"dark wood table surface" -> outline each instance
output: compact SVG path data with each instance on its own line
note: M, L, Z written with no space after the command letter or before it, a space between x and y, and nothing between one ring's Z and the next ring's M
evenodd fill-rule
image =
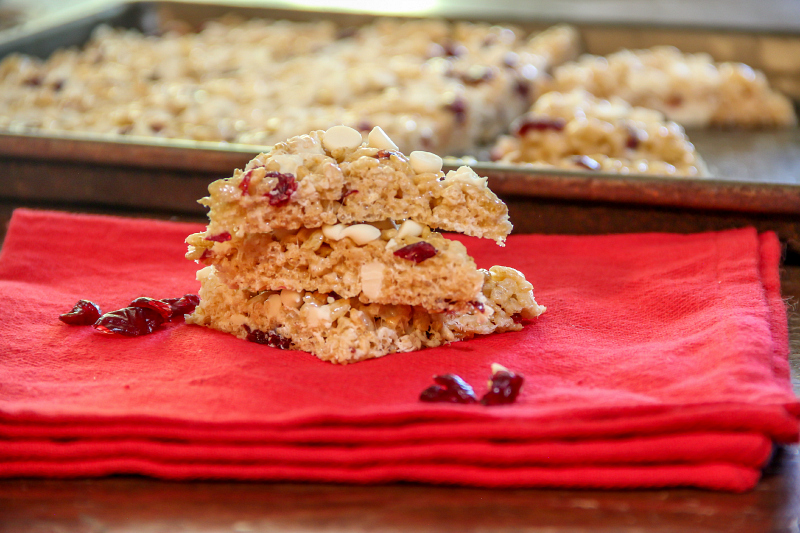
M400 484L377 486L353 486L325 484L210 482L175 483L133 476L78 480L0 479L0 533L233 532L352 532L379 531L402 532L478 532L491 531L559 533L568 532L800 532L800 460L797 446L779 448L755 490L747 493L735 494L689 489L626 491L556 490L491 490ZM720 227L719 214L693 213L690 217L637 210L630 207L596 206L594 220L584 219L592 232L621 228L622 221L633 229L652 229L657 221L684 220L678 227L668 224L663 229L685 231ZM782 274L783 294L790 306L793 381L796 394L800 388L800 312L800 257L791 250ZM204 220L192 215L177 217L161 212L122 211L112 208L32 203L32 207L198 221ZM0 201L0 240L17 202ZM524 210L524 202L517 199L514 210ZM563 206L579 213L581 206Z

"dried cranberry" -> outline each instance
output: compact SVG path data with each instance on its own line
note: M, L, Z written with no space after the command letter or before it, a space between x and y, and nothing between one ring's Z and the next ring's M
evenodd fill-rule
M366 120L362 120L357 124L356 129L363 132L370 131L372 130L374 126L370 122Z
M291 343L290 339L285 338L274 332L266 332L259 330L251 330L247 325L243 325L244 328L247 333L246 340L260 344L262 344L281 349L286 350L291 348Z
M114 333L127 336L138 336L151 333L164 323L164 318L160 313L149 308L143 307L127 307L122 309L104 314L97 321L93 326L97 330L103 333L111 334Z
M272 171L266 173L266 177L273 177L278 178L278 182L268 194L270 206L278 207L285 206L290 200L292 195L297 189L297 183L294 175L289 173L281 173Z
M138 307L151 309L157 312L166 320L171 318L172 312L171 305L161 300L157 300L147 297L138 297L130 303L130 307Z
M511 129L515 136L522 137L531 131L544 131L548 130L559 131L563 130L566 125L566 121L560 118L554 118L527 116L523 116L512 124Z
M205 237L205 240L209 241L218 242L223 242L230 241L232 237L229 232L223 232L217 235L209 236Z
M54 92L59 92L62 90L65 83L65 80L57 80L52 84L52 88Z
M631 127L627 127L628 135L626 143L626 147L633 150L637 149L641 141L639 131Z
M243 196L248 194L251 177L252 170L248 170L250 171L245 172L239 185L240 191L241 189Z
M474 309L480 313L483 313L485 310L485 306L482 302L474 301L470 301L469 303Z
M453 41L446 41L442 46L444 52L447 57L458 57L468 53L468 49L463 45Z
M434 256L438 253L437 249L432 245L424 241L420 241L406 246L399 249L394 252L394 255L417 263L424 261Z
M579 166L592 171L596 171L600 169L600 164L596 160L584 155L579 156L572 156L572 162Z
M670 107L677 107L683 104L683 97L679 95L673 95L666 99L665 104Z
M209 258L213 256L213 251L212 253L210 249L204 249L200 257L199 258L201 261Z
M72 325L93 325L102 314L100 308L94 303L84 299L78 301L70 312L60 315L59 318L62 322Z
M391 157L395 152L388 150L380 150L376 153L376 157L379 159L387 159Z
M347 27L341 28L337 31L336 35L336 39L344 39L351 38L357 35L360 29L356 26L349 26Z
M420 396L420 400L426 402L442 402L468 404L477 403L477 399L471 386L458 376L454 374L445 374L443 375L437 375L433 377L435 384L425 389Z
M462 82L468 85L473 86L492 80L494 77L494 71L489 68L485 68L478 72L473 72L455 74Z
M465 100L460 97L456 97L453 101L445 107L455 115L456 123L461 124L465 123L467 116L467 104Z
M29 78L23 81L23 85L31 87L36 87L41 86L42 82L43 81L41 77L37 75L34 76Z
M531 90L530 89L530 83L524 80L516 80L515 89L516 93L521 97L525 99L529 98Z
M511 317L512 321L516 324L520 324L523 322L523 318L521 314L519 313L515 313L511 315Z
M192 313L200 302L199 296L195 294L186 294L179 298L174 298L162 299L161 301L169 305L171 310L171 313L168 319L174 319L178 317L182 317L183 315Z
M507 370L501 370L493 374L490 382L489 391L482 397L480 403L487 406L510 404L515 401L520 391L524 381L523 376Z
M424 389L420 395L420 401L431 403L444 402L450 402L453 395L444 388L438 385L432 385L425 389Z

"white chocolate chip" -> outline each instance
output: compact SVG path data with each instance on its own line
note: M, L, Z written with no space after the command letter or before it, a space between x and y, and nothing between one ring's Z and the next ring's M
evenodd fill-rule
M385 267L383 263L378 261L374 261L362 265L360 269L361 289L365 296L370 300L374 300L380 296L383 280Z
M267 312L267 316L271 318L276 318L280 312L282 305L282 297L278 294L272 294L267 300L266 304Z
M498 363L492 363L491 366L491 370L493 375L501 371L508 371L508 369L502 365Z
M231 324L237 327L240 327L248 321L248 317L242 314L237 313L230 316L229 321Z
M322 228L323 235L328 239L334 240L336 241L341 240L341 232L345 229L345 225L341 223L334 225L329 225L325 224Z
M398 150L397 146L382 129L382 128L376 125L368 135L368 146L382 150Z
M212 276L215 272L215 268L212 264L211 266L207 266L201 269L196 272L196 279L201 282L204 282Z
M360 132L352 128L342 125L338 125L330 128L324 133L322 142L325 149L331 151L343 148L350 149L354 149L360 146L362 142L362 136Z
M340 238L350 237L357 245L362 246L381 237L381 231L377 228L368 224L356 224L346 228L340 232Z
M445 184L450 184L458 182L461 182L474 185L480 188L485 188L487 185L488 178L478 176L470 167L462 166L456 170L452 170L447 173L444 180Z
M409 219L403 222L394 239L400 239L407 236L417 237L421 236L424 228L421 224Z
M436 173L442 170L443 162L442 158L435 154L423 151L412 151L409 158L412 169L417 173Z
M381 236L381 230L369 224L357 224L347 227L342 223L334 225L323 225L322 230L324 236L328 239L338 241L349 236L357 245L361 246L380 238Z
M312 327L316 327L321 325L325 327L330 327L331 321L331 308L327 305L318 306L312 303L305 303L300 311L306 313L308 325Z
M279 172L284 173L288 173L293 175L297 175L297 168L303 165L305 161L301 155L293 154L277 154L271 157L272 159L279 164Z
M282 304L287 308L296 309L300 307L302 303L302 299L299 293L295 291L287 289L281 290L280 296Z

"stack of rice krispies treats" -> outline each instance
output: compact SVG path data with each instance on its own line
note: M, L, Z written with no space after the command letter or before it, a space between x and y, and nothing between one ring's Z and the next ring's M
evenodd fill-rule
M484 270L478 269L462 243L445 238L436 229L491 239L502 245L511 228L506 207L487 186L487 181L466 166L444 174L441 157L421 151L405 156L381 128L375 127L363 142L361 132L341 125L280 142L269 154L261 154L232 176L209 185L209 196L200 202L210 208L207 231L189 236L187 258L206 265L198 273L201 303L187 321L271 346L308 351L329 362L346 363L453 342L480 334L519 330L523 321L534 318L546 310L534 300L531 284L515 269L497 266Z

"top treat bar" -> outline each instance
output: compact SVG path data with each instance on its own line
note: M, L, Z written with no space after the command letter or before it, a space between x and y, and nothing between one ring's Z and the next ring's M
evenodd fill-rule
M269 154L261 154L229 178L212 183L209 187L210 195L199 202L210 208L207 240L223 241L255 233L268 233L278 229L294 230L303 227L410 219L430 227L493 239L501 245L512 228L506 207L486 185L486 180L466 166L444 174L441 158L429 152L415 151L408 158L400 152L389 137L378 126L371 131L365 143L357 130L344 126L335 126L325 131L315 131L278 144Z

